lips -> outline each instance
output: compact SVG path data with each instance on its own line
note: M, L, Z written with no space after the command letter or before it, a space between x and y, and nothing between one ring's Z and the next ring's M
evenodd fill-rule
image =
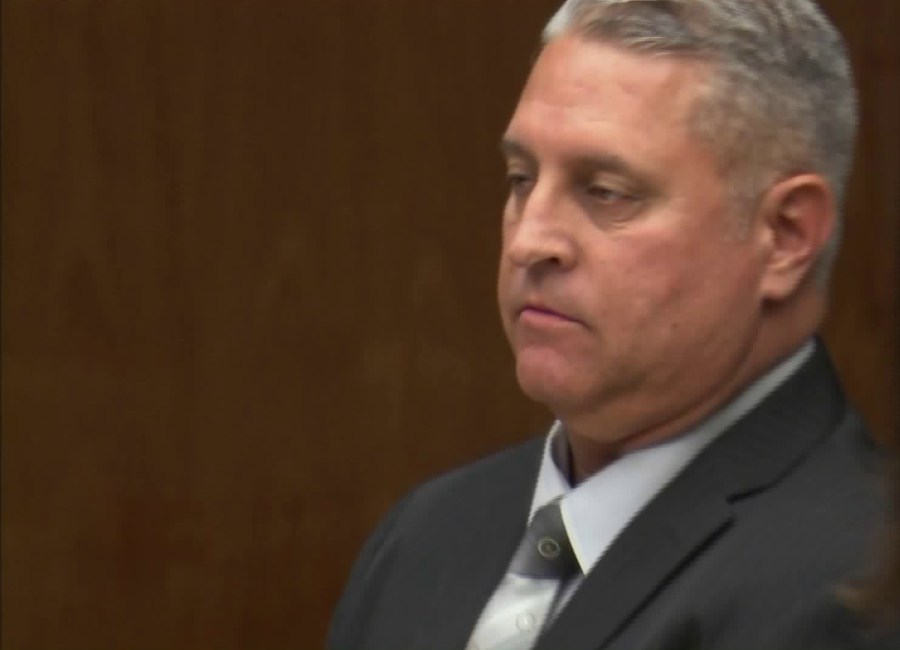
M520 320L526 320L530 322L545 323L561 322L574 323L580 322L570 316L540 303L526 303L518 312L518 316Z

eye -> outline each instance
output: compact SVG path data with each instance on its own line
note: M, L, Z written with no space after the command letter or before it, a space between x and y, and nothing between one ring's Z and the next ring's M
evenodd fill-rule
M623 224L629 221L641 211L645 205L644 198L642 194L624 189L618 183L610 182L591 182L581 187L585 210L597 223L608 224Z
M601 185L593 185L588 187L587 192L591 199L600 204L607 205L616 204L625 201L630 201L633 197L623 192Z
M519 172L509 172L507 175L507 181L509 185L511 193L518 194L526 193L530 190L533 183L533 180L531 176L527 174Z

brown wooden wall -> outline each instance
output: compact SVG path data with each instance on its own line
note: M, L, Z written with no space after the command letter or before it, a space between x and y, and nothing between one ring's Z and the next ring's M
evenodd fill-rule
M2 646L5 650L307 648L320 645L331 607L362 538L390 503L421 479L541 430L548 416L519 396L495 312L492 289L503 186L497 143L526 72L538 31L557 0L3 0L2 19ZM828 1L854 52L864 98L864 128L845 248L835 280L835 303L826 331L853 394L882 436L898 425L898 212L900 208L900 56L896 0Z

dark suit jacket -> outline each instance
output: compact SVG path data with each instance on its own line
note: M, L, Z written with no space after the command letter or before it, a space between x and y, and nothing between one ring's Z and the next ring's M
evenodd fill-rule
M860 420L846 402L822 344L797 373L711 445L645 507L622 532L585 579L579 590L538 641L537 650L642 649L807 650L801 645L831 647L833 639L820 637L823 614L837 608L836 587L860 569L862 559L874 556L873 532L880 528L884 505L878 470L880 462ZM524 530L542 451L542 440L535 440L434 480L413 492L389 513L363 549L334 615L329 638L330 650L436 650L464 648L482 610L505 571ZM843 625L841 647L864 647L851 625Z

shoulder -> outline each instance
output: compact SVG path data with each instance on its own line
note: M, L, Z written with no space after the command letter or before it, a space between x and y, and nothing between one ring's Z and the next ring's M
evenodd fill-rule
M797 583L801 585L806 577L825 576L839 583L864 569L863 559L873 552L889 506L883 456L876 447L860 419L851 409L832 434L822 439L769 489L733 500L736 539L757 561L757 577L766 576L765 567L771 568L772 581L781 581L784 575L797 574L796 567L803 567L808 576L797 576Z
M447 508L454 509L459 505L468 509L480 500L521 494L524 489L530 495L535 482L543 449L544 438L536 438L524 443L501 451L436 477L417 487L403 499L405 519L427 516L431 513L444 514Z
M771 498L758 500L765 508L754 513L761 517L771 518L781 512L783 516L778 518L786 528L785 532L806 530L809 535L830 531L828 538L818 540L822 544L833 545L842 539L853 540L855 544L870 542L873 531L884 518L888 504L885 455L875 444L870 434L856 413L850 408L846 416L833 434L821 440L771 492ZM814 540L802 540L808 544Z
M357 641L388 583L396 576L398 566L422 567L428 562L422 555L430 556L440 553L445 549L450 531L471 527L472 521L491 516L496 512L525 512L529 503L543 448L543 437L505 450L430 480L408 493L387 513L365 544L357 559L333 616L329 636L329 648L358 647Z
M760 647L814 650L846 648L880 650L900 645L883 644L883 640L897 641L890 631L872 630L841 603L840 590L865 575L887 515L889 504L883 467L884 461L859 418L851 410L837 428L819 442L774 484L763 491L738 497L731 504L735 515L730 530L698 565L705 592L700 601L707 604L711 629L720 629L722 647L741 638L760 638Z
M787 647L809 650L895 650L900 647L900 620L886 621L880 622L868 619L853 611L836 598L831 598L827 603L816 609L814 614L807 619L807 625L799 630Z

